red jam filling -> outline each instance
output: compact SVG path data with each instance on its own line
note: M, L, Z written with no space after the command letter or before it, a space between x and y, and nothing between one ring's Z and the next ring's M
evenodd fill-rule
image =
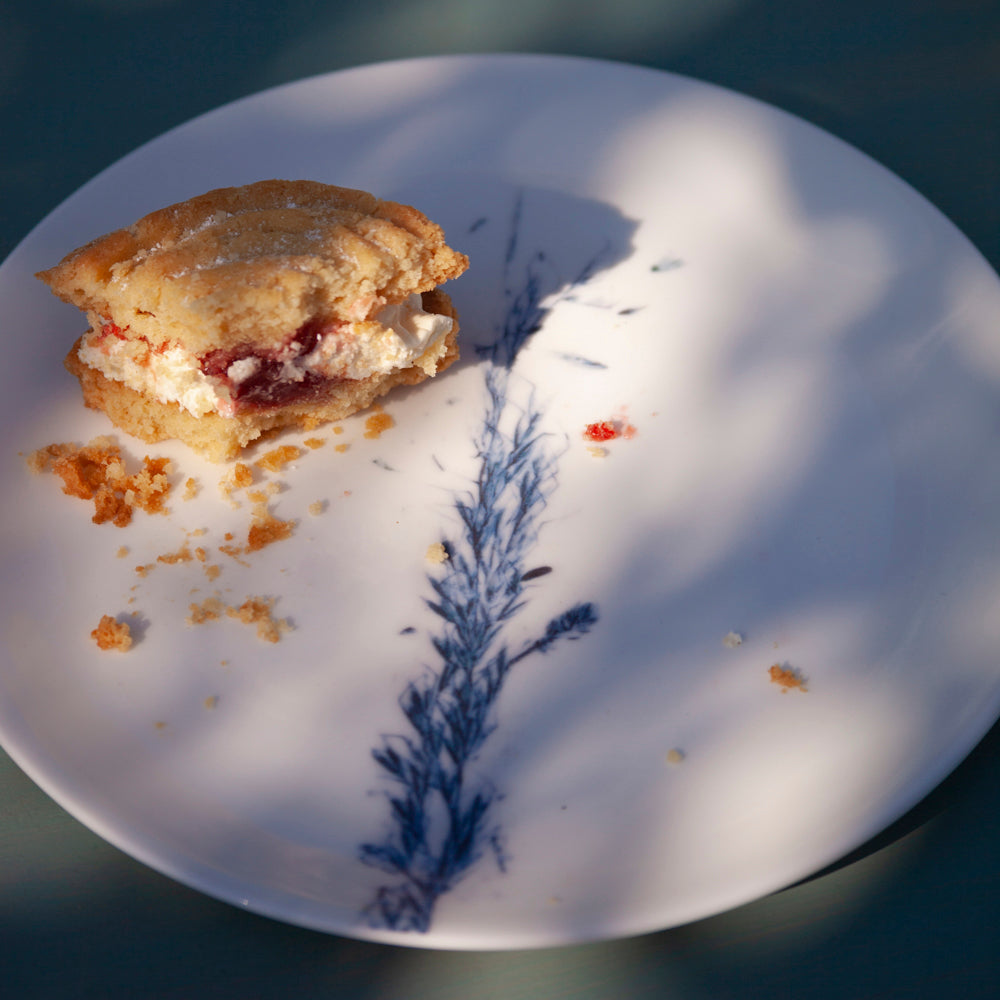
M294 333L283 346L266 353L259 353L250 345L210 351L200 359L200 366L203 373L225 384L234 403L241 409L267 409L301 402L306 403L323 399L332 385L338 384L345 380L327 376L299 367L294 378L290 378L287 365L294 366L315 349L328 326L320 321L311 321ZM257 362L252 373L239 381L232 380L227 373L234 362L252 358Z

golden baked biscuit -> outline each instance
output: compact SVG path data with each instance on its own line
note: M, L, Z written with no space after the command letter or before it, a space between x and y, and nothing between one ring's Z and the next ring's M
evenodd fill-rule
M230 460L265 431L290 426L312 427L363 409L396 385L417 383L449 366L457 357L457 318L448 296L436 286L464 272L468 258L447 246L441 229L413 207L380 200L365 192L308 181L268 180L240 187L219 189L149 214L129 227L107 234L70 253L57 266L37 274L57 296L87 312L90 327L68 354L65 365L80 380L86 405L105 411L116 425L150 443L176 437L215 461Z

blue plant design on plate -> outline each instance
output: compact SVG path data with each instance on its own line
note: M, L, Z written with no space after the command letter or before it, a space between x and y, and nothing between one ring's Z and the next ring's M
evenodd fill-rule
M404 931L427 931L438 899L451 889L489 849L502 871L506 862L492 808L501 796L489 780L474 775L470 766L496 727L496 704L510 671L529 655L550 651L559 641L579 639L599 620L594 604L581 601L550 620L541 634L514 649L503 639L504 627L525 607L527 583L548 573L549 567L531 567L530 560L548 498L556 485L558 454L542 425L543 413L532 391L520 406L512 399L511 368L520 349L545 319L543 270L547 260L540 252L529 259L516 292L510 278L518 248L523 200L517 198L504 260L506 315L496 341L479 352L488 359L484 371L486 403L482 424L474 440L479 472L469 491L453 500L460 532L445 543L449 558L439 572L426 577L433 594L425 603L440 621L431 641L441 663L407 685L398 702L412 731L384 737L372 753L383 775L390 780L390 831L383 841L361 845L360 859L393 877L390 884L381 886L364 912L371 925ZM587 262L569 288L588 279L601 262L604 250Z

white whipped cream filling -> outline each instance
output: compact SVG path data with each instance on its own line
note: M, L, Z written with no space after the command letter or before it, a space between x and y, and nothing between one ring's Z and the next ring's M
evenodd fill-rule
M420 294L413 294L403 302L385 306L373 320L385 328L374 334L359 329L360 323L345 323L334 326L321 337L315 349L303 356L296 356L301 346L291 343L280 378L289 381L300 381L310 374L349 379L361 379L416 364L433 376L437 361L420 362L424 354L453 328L451 318L423 311ZM166 403L176 402L197 418L213 412L231 416L235 408L226 385L202 372L197 357L179 347L147 352L137 361L135 343L115 337L102 337L98 329L85 336L79 350L80 361L110 378ZM233 362L225 374L236 384L252 376L261 364L258 358L248 357Z

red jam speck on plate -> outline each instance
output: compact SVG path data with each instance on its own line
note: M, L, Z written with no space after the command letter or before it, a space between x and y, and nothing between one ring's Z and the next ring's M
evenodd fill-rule
M616 425L610 421L599 421L588 425L585 429L584 436L587 440L595 442L602 442L615 439L619 436L619 431Z

